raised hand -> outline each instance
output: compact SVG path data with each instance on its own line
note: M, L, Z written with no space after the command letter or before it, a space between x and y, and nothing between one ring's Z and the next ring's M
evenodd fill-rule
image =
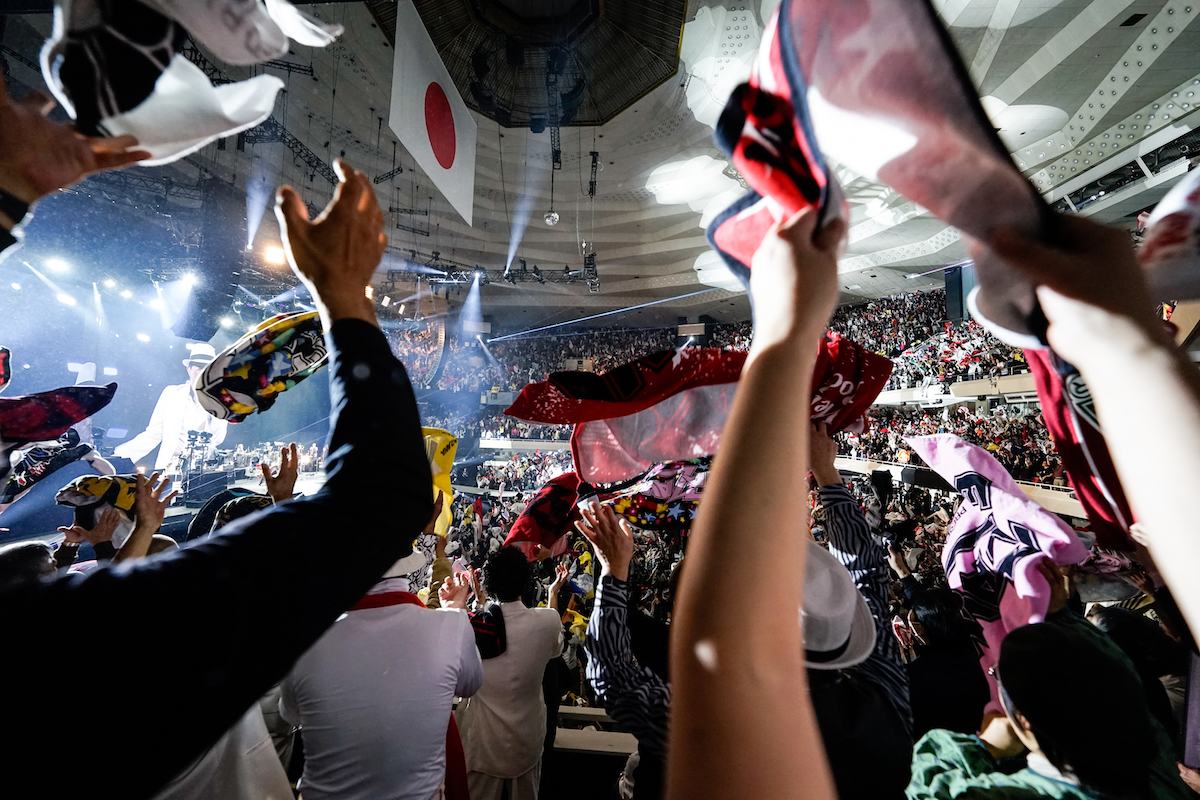
M137 485L135 498L136 528L156 532L160 529L165 516L165 510L178 494L178 490L168 493L171 482L170 477L160 480L160 473L155 472L148 480L143 474L137 474Z
M269 465L265 463L260 464L260 470L267 488L267 493L276 504L292 498L299 471L298 445L294 442L281 449L280 467L277 473L273 474Z
M824 423L817 423L812 425L809 443L810 453L810 468L819 485L824 486L840 485L842 481L841 476L835 465L837 453L837 443L828 432L828 426Z
M115 509L110 507L103 512L97 521L95 527L89 530L77 524L67 527L59 527L58 531L65 534L65 544L77 544L86 541L94 546L100 542L110 541L121 520L121 514Z
M444 506L444 492L439 490L432 515L422 533L430 535L435 534L435 527L437 519L440 517ZM444 537L437 537L442 544L444 554Z
M373 304L366 296L366 288L387 246L387 238L382 229L384 218L371 183L365 174L351 168L342 159L334 161L334 168L341 180L329 205L315 220L310 221L307 209L299 194L290 186L284 186L278 191L275 211L280 223L285 250L293 270L313 293L327 326L337 319L354 317L377 325Z
M475 569L470 571L462 573L469 576L471 588L477 600L478 604L482 605L486 603L487 599L486 591L483 589L481 579L481 570Z
M439 588L438 593L442 608L466 610L471 591L471 581L466 572L450 575Z
M823 332L838 299L837 254L846 230L846 223L839 219L831 220L820 231L816 230L817 212L809 208L773 227L767 234L753 258L750 285L754 306L754 335L751 351L752 358L764 348L798 335L813 339L812 346L816 347L815 338Z
M131 136L106 138L85 136L75 131L70 124L50 120L46 117L56 104L54 100L39 92L31 92L15 102L9 96L5 87L0 84L0 188L26 203L32 203L50 193L73 184L92 173L119 168L150 157L148 152L130 149L137 145L137 140Z
M912 574L908 566L904 556L895 546L889 543L887 560L890 568L902 579Z
M633 532L625 519L621 517L609 506L600 506L599 513L590 508L582 509L583 520L576 523L576 528L591 544L602 566L602 573L610 574L619 580L626 581L634 549Z

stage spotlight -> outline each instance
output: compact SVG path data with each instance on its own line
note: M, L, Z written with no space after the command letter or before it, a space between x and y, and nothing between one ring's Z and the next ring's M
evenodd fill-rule
M150 338L147 334L143 333L138 333L136 336L137 339L142 342L149 342Z
M53 271L58 272L65 272L70 271L70 265L62 259L56 258L49 258L44 260L44 266Z
M513 285L516 283L516 279L510 264L506 266L503 272L503 280Z
M123 298L127 299L132 297L132 292L129 290L123 290L120 294Z
M406 304L401 304L399 308L399 312L398 313L402 315L403 314L405 310Z
M374 295L374 288L369 285L365 287L365 295L367 299L373 299Z
M106 288L113 288L116 286L116 282L110 278L104 280L104 284Z
M381 301L381 305L386 308L390 306L392 302L390 296L385 295Z
M14 282L10 284L13 290L19 290L21 289L21 285L16 282Z
M264 259L268 264L277 265L281 265L285 264L286 260L285 252L281 247L275 246L267 246L264 251Z
M540 284L545 284L546 281L544 276L540 270L537 265L534 265L532 271L534 279Z
M197 276L192 273L187 273L182 276L182 281L184 285L190 288L196 284L198 280Z
M76 305L76 300L71 296L65 293L60 292L56 295L56 299L60 302L67 305L72 306Z
M148 302L148 306L152 309L156 310L160 310L164 307L162 301L156 298Z
M234 320L230 317L226 316L219 319L222 327L228 328L233 326Z
M474 278L478 281L481 286L489 284L489 277L487 272L481 265L476 265L474 269Z

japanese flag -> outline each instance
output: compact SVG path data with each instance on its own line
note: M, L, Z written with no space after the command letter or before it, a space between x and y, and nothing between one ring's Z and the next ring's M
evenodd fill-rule
M397 4L397 25L389 126L417 163L468 224L472 224L477 126L451 79L412 1L400 0Z

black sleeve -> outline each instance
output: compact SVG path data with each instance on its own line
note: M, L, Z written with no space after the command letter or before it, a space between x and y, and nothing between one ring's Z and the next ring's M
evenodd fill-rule
M115 557L117 550L110 540L96 543L93 547L97 562L103 562L111 561Z
M924 593L925 589L914 576L910 574L904 577L900 580L902 590L909 601L912 601Z
M359 320L337 322L329 333L332 419L326 484L317 494L273 507L229 524L218 535L176 552L25 587L0 595L6 652L14 657L0 659L0 685L9 687L5 718L19 734L0 750L0 769L8 786L85 787L89 796L135 798L151 796L234 723L398 557L405 556L432 513L431 480L415 399L406 374L377 328ZM101 771L88 759L59 759L52 775L46 772L46 755L80 741L118 743ZM79 704L64 693L37 690L80 680L100 680L108 689ZM71 635L58 637L53 632L72 622Z
M1193 653L1200 653L1195 639L1169 589L1165 586L1155 590L1153 594L1154 602L1153 608L1159 617L1180 639L1183 645Z

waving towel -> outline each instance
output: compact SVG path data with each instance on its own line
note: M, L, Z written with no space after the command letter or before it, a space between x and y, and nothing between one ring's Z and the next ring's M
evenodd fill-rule
M531 422L576 425L571 442L576 471L584 482L599 485L625 481L645 473L656 463L710 456L716 452L746 354L710 348L688 348L646 356L599 375L583 372L555 372L545 382L528 384L505 414ZM823 338L813 376L812 416L828 424L832 432L865 429L864 414L888 380L893 365L888 359L869 352L832 331Z
M977 643L984 672L997 663L1001 641L1014 628L1043 621L1051 598L1050 588L1038 567L1044 557L1060 565L1077 564L1087 557L1087 549L1069 525L1027 497L996 459L984 450L950 434L908 438L907 441L926 463L960 492L964 498L950 523L942 553L942 563L949 585L963 597L965 610L981 625L984 640ZM989 709L999 708L995 680L988 676L993 698Z
M504 542L504 546L517 545L532 562L541 547L546 547L555 557L567 551L567 537L581 516L576 505L580 483L576 473L568 472L560 475L543 485L517 518Z
M265 321L221 353L197 378L195 386L198 402L215 417L235 423L242 422L255 411L264 412L273 405L279 394L293 387L323 367L329 360L318 311L275 316Z
M585 484L580 487L580 507L609 505L634 526L650 530L688 529L695 517L711 464L711 458L702 458L656 464L643 475L617 484L595 487Z
M436 428L422 428L427 456L433 477L433 497L436 502L439 491L443 493L443 505L442 510L435 524L435 534L442 537L446 536L453 521L453 492L450 477L457 449L458 439L448 431Z
M75 424L95 414L109 404L117 388L117 383L110 383L105 386L82 386L66 387L35 394L0 399L0 441L5 445L18 445L31 442L55 440Z
M885 183L959 230L985 240L1001 225L1036 233L1047 210L1039 195L1016 168L983 111L956 50L927 0L784 0L764 32L749 83L732 93L715 136L754 191L712 222L708 236L737 274L744 277L750 256L770 224L807 205L820 207L823 220L839 213L840 202L820 151L864 177ZM1018 272L989 256L976 264L981 288L972 305L1002 339L1021 346L1038 346L1033 285Z

